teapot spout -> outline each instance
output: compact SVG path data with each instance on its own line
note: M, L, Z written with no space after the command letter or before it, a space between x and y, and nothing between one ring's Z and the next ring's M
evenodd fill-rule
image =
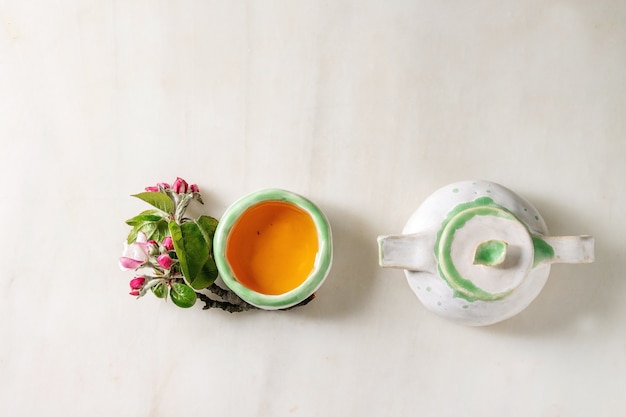
M594 252L595 241L592 236L584 235L582 236L557 236L537 238L533 238L535 245L535 255L536 261L544 260L551 263L592 263L595 259L595 250ZM545 250L537 250L543 248L548 249L550 256L546 256ZM540 253L544 253L543 259L536 259L542 257Z
M432 250L434 242L429 242L428 234L417 233L417 234L379 236L377 239L379 251L379 263L380 267L396 268L414 271L428 271L433 270L435 264L433 250Z

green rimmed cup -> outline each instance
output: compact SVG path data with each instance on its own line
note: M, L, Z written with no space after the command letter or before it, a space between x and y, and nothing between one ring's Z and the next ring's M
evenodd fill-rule
M266 310L283 309L296 305L309 297L320 287L327 276L332 262L332 237L330 224L322 211L308 199L292 192L280 189L265 189L244 196L229 207L220 220L214 238L214 255L221 278L227 286L247 303Z

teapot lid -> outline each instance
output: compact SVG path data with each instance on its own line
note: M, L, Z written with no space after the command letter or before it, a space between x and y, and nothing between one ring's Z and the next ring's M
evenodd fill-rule
M534 251L532 238L525 224L507 209L494 203L490 197L480 197L473 201L459 204L449 212L438 233L435 246L435 255L441 277L451 286L457 296L470 301L492 301L504 298L522 284L533 265Z

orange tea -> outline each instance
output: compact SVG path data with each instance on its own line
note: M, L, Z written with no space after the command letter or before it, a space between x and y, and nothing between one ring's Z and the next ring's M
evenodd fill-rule
M234 224L228 236L225 255L234 275L241 284L259 293L270 295L283 294L296 288L306 280L314 267L319 245L316 225L308 212L291 203L279 201L266 201L252 206L243 212Z

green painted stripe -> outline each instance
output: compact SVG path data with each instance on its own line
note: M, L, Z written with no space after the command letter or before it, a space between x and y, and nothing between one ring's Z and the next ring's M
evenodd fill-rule
M497 204L490 197L480 197L473 201L460 204L448 213L437 236L435 247L435 254L438 264L438 268L441 276L454 291L454 295L471 302L479 300L486 301L493 301L502 299L509 295L512 290L494 294L481 289L471 281L461 276L454 264L451 257L451 248L455 233L460 229L472 218L476 216L495 216L518 221L525 226L532 238L535 251L535 265L542 260L554 256L554 252L551 246L541 239L532 235L528 227L509 210Z

